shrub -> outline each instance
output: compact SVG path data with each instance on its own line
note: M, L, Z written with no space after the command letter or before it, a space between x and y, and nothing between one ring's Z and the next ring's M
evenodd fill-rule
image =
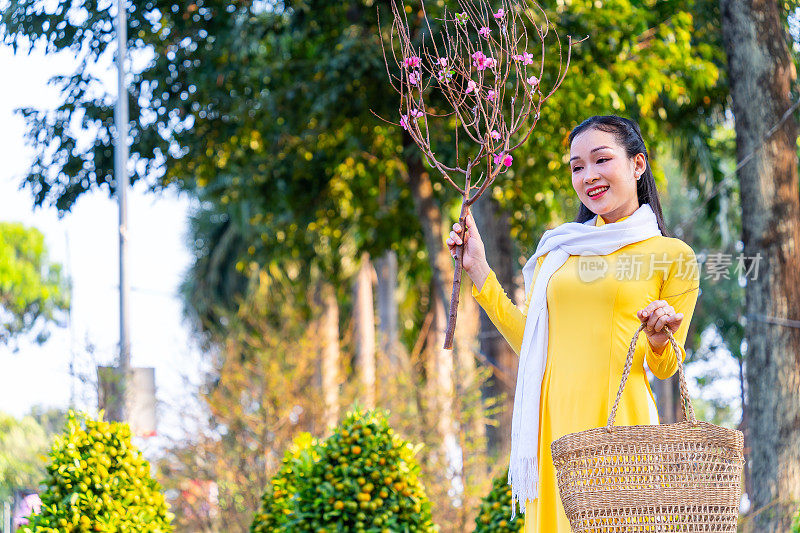
M293 504L292 497L298 492L296 480L302 477L308 476L314 461L320 459L317 450L318 443L309 433L305 432L296 437L284 456L281 467L270 483L262 498L260 507L255 515L250 529L251 533L270 533L283 527L293 519L292 509Z
M511 488L508 484L508 469L493 480L492 488L488 495L482 500L476 522L475 533L501 533L523 531L524 515L518 512L514 520L510 520L511 500Z
M290 451L282 469L276 476L251 529L258 532L270 530L266 524L272 524L271 531L329 533L342 531L380 533L403 531L424 533L439 531L432 523L430 504L419 479L419 466L413 457L422 446L415 446L397 436L389 426L384 412L356 410L348 414L330 437L312 449L295 455ZM276 510L283 513L283 518L276 518ZM264 522L258 522L262 512L265 517Z
M131 443L129 425L115 422L92 419L87 415L69 411L65 433L57 437L49 455L51 460L47 467L46 489L41 495L42 505L39 513L31 516L30 523L19 530L25 533L62 533L91 531L106 532L133 532L166 533L172 531L170 514L158 483L151 477L149 464Z

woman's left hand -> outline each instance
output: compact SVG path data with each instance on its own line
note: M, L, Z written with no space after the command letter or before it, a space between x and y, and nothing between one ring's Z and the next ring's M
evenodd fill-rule
M656 300L637 312L637 316L642 322L646 324L644 330L651 344L655 348L660 352L666 345L670 341L664 326L667 325L673 333L677 330L683 319L683 313L676 313L673 307L663 300Z

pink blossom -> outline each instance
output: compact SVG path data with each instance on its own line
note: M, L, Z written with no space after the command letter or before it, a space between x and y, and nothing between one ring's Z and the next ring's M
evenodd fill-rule
M498 19L502 19L505 15L505 12L503 8L501 8L495 13L494 14L494 18Z
M529 65L533 63L533 54L526 52L523 54L517 54L512 56L513 59L517 61L523 61L525 65Z
M404 67L409 68L409 67L414 68L419 67L420 65L421 59L417 56L411 56L409 57L404 59L403 61Z
M489 34L492 30L488 27L481 27L478 32L478 34L488 39Z
M496 60L490 57L487 57L483 52L479 51L472 55L475 67L480 71L496 66Z
M513 157L509 154L497 154L494 158L494 164L501 164L507 167L510 167L513 161Z
M496 91L492 90L489 90L487 93L487 99L492 100L494 100L497 94Z
M478 92L476 82L470 79L467 86L465 93L469 93L473 91Z
M496 130L492 130L490 133L490 137L495 140L499 140L501 137L500 133Z
M401 115L400 124L407 131L410 125L409 116L415 119L417 119L425 115L419 110L415 109L411 109L408 115L405 114Z
M539 80L536 76L532 76L528 78L527 77L527 81L531 86L535 86L539 84Z
M447 71L443 70L438 73L437 78L440 83L446 83L451 79L452 75L452 71Z
M413 85L417 85L420 80L420 77L418 73L414 72L413 72L409 74L408 79L410 84Z
M448 58L446 57L440 57L437 62L440 66L445 67L447 66Z

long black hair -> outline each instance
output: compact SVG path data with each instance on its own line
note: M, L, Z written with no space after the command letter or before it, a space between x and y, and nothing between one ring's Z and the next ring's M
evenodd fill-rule
M646 162L645 170L637 182L637 195L639 204L648 203L655 214L660 231L665 236L670 236L666 228L655 182L650 165L648 153L639 126L635 121L614 115L593 116L583 121L570 132L569 139L570 146L575 137L590 129L595 129L613 134L618 142L625 150L628 157L632 158L639 153L644 154ZM583 223L597 215L580 202L579 210L574 222Z

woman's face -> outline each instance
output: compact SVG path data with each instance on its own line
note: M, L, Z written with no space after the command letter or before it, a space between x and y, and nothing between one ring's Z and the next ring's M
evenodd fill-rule
M570 152L570 166L573 186L581 202L594 213L603 217L607 223L614 222L625 216L631 215L639 206L637 194L637 177L643 173L646 167L646 158L641 152L632 158L628 158L624 148L618 143L614 134L591 128L574 137Z

